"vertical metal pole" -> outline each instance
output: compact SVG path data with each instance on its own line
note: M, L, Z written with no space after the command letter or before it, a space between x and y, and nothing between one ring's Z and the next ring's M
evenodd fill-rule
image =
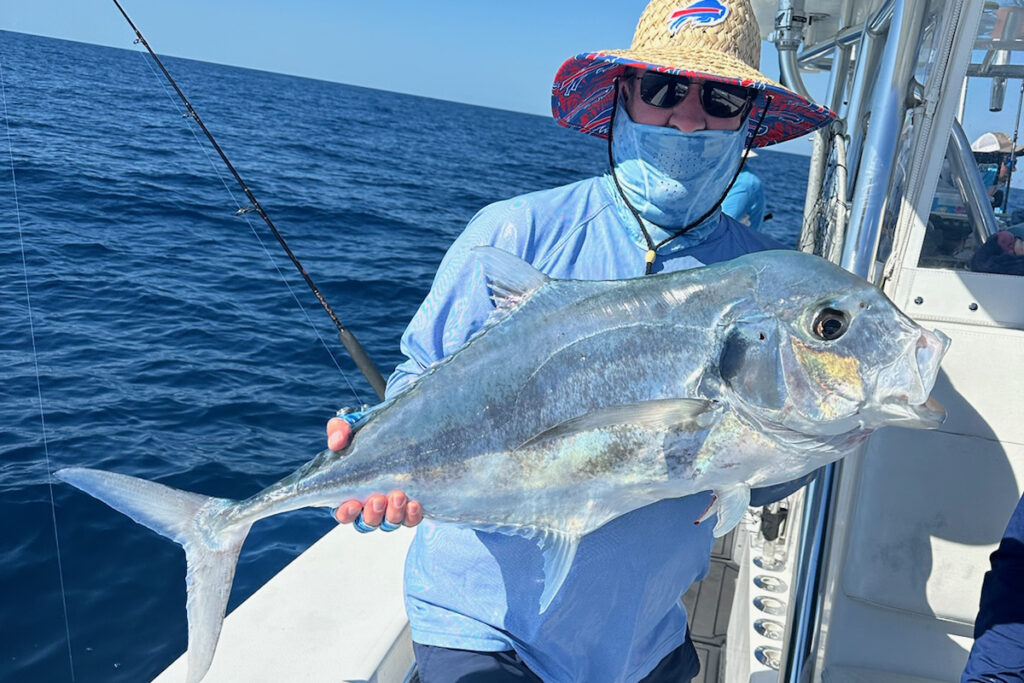
M882 204L886 196L878 189L887 187L906 108L906 95L915 64L916 50L906 48L918 45L924 6L928 0L897 0L876 77L868 78L867 65L858 63L858 77L876 82L871 102L871 121L864 141L860 175L854 195L851 218L841 260L843 268L870 280L880 229ZM789 629L780 670L780 680L789 683L806 683L811 673L808 666L821 620L821 595L822 563L830 538L833 493L836 485L838 466L834 463L821 469L807 488L790 606L787 618ZM856 84L862 87L866 80L861 80ZM877 16L868 23L875 23Z
M1010 161L1008 165L1008 173L1005 185L1002 207L1002 212L1005 217L1007 212L1009 196L1011 188L1011 183L1016 157L1016 151L1020 121L1022 105L1024 105L1024 79L1022 79L1018 103L1017 117L1014 132L1010 153Z
M855 62L854 86L852 90L846 118L846 133L850 144L847 152L848 162L848 178L855 182L859 167L867 122L867 113L869 109L869 96L873 91L874 79L872 75L877 73L879 56L884 44L882 37L889 31L893 9L893 0L889 0L875 15L866 21L860 42L857 47ZM855 188L848 186L848 194L852 194Z
M814 133L814 145L809 167L802 228L797 248L802 251L823 255L822 245L817 244L817 228L821 209L819 203L821 197L826 168L833 149L832 141L836 131L834 123L829 129L820 129ZM827 91L830 109L838 114L842 105L850 66L851 45L837 46L834 51L829 83ZM843 187L841 193L845 201L846 188Z
M864 143L857 185L853 197L848 234L843 251L841 265L849 271L870 281L879 237L885 193L877 191L888 186L906 108L907 87L916 63L916 51L907 50L906 46L916 46L919 41L924 0L905 0L896 3L891 24L880 63L870 110L871 120Z
M797 561L793 590L786 622L789 628L789 632L780 667L780 680L789 683L804 683L810 674L806 667L820 620L820 604L817 593L823 569L822 558L831 528L831 500L835 484L837 463L832 463L819 470L806 488L801 518L801 531L796 554Z
M998 229L990 198L983 184L968 140L959 122L953 121L946 155L950 168L952 180L966 201L969 216L979 244L983 244Z
M774 41L779 55L780 77L781 83L813 103L814 99L809 93L801 78L796 56L796 52L803 40L803 32L807 22L807 17L804 11L804 0L779 0L778 10L775 19Z

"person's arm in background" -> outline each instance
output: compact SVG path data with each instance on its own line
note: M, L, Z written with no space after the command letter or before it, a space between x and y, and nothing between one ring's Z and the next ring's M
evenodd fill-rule
M785 498L807 484L816 473L813 472L793 481L768 487L751 489L751 494L750 507L761 507Z
M765 197L762 183L757 175L751 172L752 180L750 191L751 195L750 206L750 228L756 231L760 231L763 223L766 212L765 203Z
M1024 498L1022 498L1012 515L999 547L991 556L991 570L985 574L974 632L975 641L961 679L962 683L997 681L1004 683L1024 680Z
M749 171L742 171L737 178L721 205L721 209L725 214L750 227L755 230L759 230L763 220L765 208L764 194L762 184L757 175Z
M745 225L750 225L752 217L751 208L753 198L750 180L751 174L745 171L738 176L721 204L721 211Z

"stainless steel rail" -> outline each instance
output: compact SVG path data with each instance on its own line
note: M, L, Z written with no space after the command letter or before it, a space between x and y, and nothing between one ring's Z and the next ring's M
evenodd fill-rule
M895 0L887 0L872 17L868 19L863 27L850 27L839 32L836 36L820 43L806 47L797 57L798 66L803 68L828 65L818 63L823 60L837 47L844 47L853 45L860 42L865 33L877 36L886 32L893 15Z
M774 41L779 55L780 77L782 84L793 90L809 101L814 101L802 80L797 62L796 52L803 40L803 29L807 22L807 18L804 9L804 0L779 0L779 8L775 20Z
M862 34L876 38L879 28L889 26L878 68L869 70L862 60L871 54L859 54L854 87L862 92L871 92L869 125L864 139L860 173L854 191L847 237L843 246L841 266L870 281L880 232L884 194L878 188L887 186L892 170L917 51L906 51L905 46L918 44L926 0L902 0L888 3L866 23ZM822 560L830 540L832 500L840 465L832 464L820 470L807 489L790 606L786 622L790 629L783 653L779 679L788 683L806 683L810 675L809 664L821 620L821 582L823 574ZM858 119L864 115L862 95L851 108ZM859 120L850 120L858 128L850 131L855 143L860 137Z
M840 32L835 36L816 44L805 47L797 57L798 66L802 69L806 69L824 65L819 65L819 61L826 58L836 47L847 47L859 43L865 33L875 36L883 34L889 30L889 24L893 16L893 10L896 0L886 0L885 4L880 7L878 11L868 18L862 27L851 27Z
M863 28L851 27L839 33L833 38L806 48L797 56L797 63L800 68L816 68L820 67L827 68L831 66L831 55L836 47L848 47L859 42L863 33Z
M846 118L846 134L849 141L848 156L848 177L851 183L856 180L861 158L861 151L865 137L867 113L869 109L870 97L875 81L872 75L878 73L878 66L885 44L884 37L891 21L891 12L884 11L865 21L855 61L854 88L851 93ZM884 31L875 31L871 27L883 27ZM852 194L853 187L848 185L848 192ZM886 10L888 4L881 9Z
M964 197L975 233L981 244L998 229L994 212L980 175L968 140L959 122L953 121L946 157L950 164L950 169L953 181Z
M1024 78L1024 64L992 64L986 67L984 64L972 64L968 66L967 77L995 77L1017 79Z
M907 50L906 46L918 45L925 0L904 0L896 3L892 20L879 67L871 102L870 120L857 173L857 184L854 190L848 236L844 246L841 265L848 270L870 281L880 232L885 193L877 190L882 187L887 187L897 149L905 112L908 89L917 59L916 50Z
M822 557L830 537L831 523L831 501L836 479L837 463L832 463L819 470L806 488L803 508L801 514L801 530L797 550L794 583L786 621L789 631L780 668L780 680L789 683L805 683L809 673L806 666L811 655L814 636L817 632L821 617L818 590L823 572Z

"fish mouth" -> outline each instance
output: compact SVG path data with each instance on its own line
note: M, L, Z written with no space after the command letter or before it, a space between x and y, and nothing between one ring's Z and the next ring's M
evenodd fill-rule
M934 397L930 396L925 402L915 405L904 403L891 403L884 406L883 410L885 417L884 424L889 425L920 429L935 429L945 422L947 414L945 408Z
M929 396L927 400L922 404L910 407L911 411L914 415L921 423L920 428L935 428L943 424L947 416L945 408L933 396Z
M897 396L894 402L886 403L883 407L887 424L920 429L933 429L943 424L947 415L945 408L931 394L938 378L941 361L947 352L951 342L950 338L938 330L931 330L922 329L916 343L915 356L917 376L916 387L908 393Z
M938 377L941 362L949 348L951 342L950 338L939 330L926 330L922 329L921 334L917 341L915 353L918 372L922 382L925 395L930 394Z

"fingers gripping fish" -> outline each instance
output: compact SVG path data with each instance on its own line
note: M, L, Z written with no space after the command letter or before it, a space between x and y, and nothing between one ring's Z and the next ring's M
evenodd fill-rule
M61 469L56 475L185 547L187 566L190 682L203 678L212 661L240 548L253 522L274 514L397 489L420 501L427 517L487 531L534 538L543 551L545 584L537 610L546 611L566 577L581 537L620 515L659 500L713 490L716 500L702 519L722 535L737 524L748 506L751 487L789 482L850 452L874 430L888 424L927 429L939 425L946 414L929 396L949 341L942 333L924 330L897 309L877 288L821 259L798 252L762 252L699 269L630 280L608 281L551 280L515 256L489 246L475 251L497 307L484 329L402 392L373 411L341 454L326 450L291 475L243 502L184 492L125 475L79 468Z

